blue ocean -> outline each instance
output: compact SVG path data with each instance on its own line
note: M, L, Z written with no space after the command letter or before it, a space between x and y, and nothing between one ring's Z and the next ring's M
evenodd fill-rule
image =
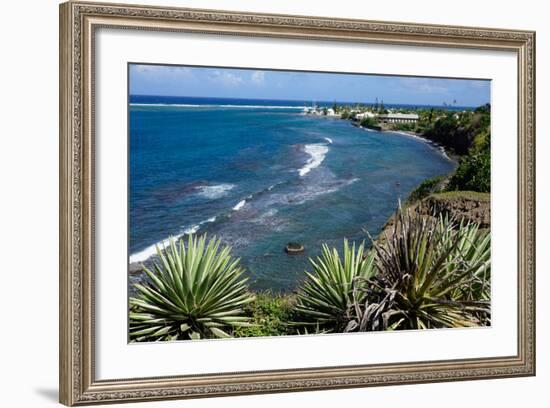
M155 245L163 245L169 236L178 237L193 233L216 236L231 247L246 269L255 290L292 291L309 268L308 258L318 255L323 242L341 249L344 237L357 242L368 240L365 230L376 236L395 209L399 198L404 199L425 178L449 173L456 165L438 149L419 139L401 134L361 129L344 120L303 115L303 107L311 105L311 101L287 101L178 97L130 96L129 112L129 262L148 262L154 259ZM305 252L299 255L287 255L283 248L291 241L304 244Z

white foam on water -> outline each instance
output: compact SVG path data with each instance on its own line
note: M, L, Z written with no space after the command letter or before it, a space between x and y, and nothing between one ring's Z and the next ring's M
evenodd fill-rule
M215 199L223 197L227 195L229 191L233 189L235 186L234 184L222 183L223 184L202 186L196 187L198 191L198 195L208 199Z
M238 211L246 204L246 200L242 200L232 208L234 211Z
M317 168L323 161L329 149L326 144L310 144L304 146L304 152L311 156L310 157L302 168L298 170L300 177L303 177L313 169Z
M333 142L333 141L332 139L328 137L324 137L325 140L330 144L334 143Z

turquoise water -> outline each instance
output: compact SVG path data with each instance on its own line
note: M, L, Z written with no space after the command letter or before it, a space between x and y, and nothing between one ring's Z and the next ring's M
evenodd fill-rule
M130 262L150 262L155 246L170 236L181 236L190 232L214 234L231 246L251 276L252 286L257 289L292 290L308 268L308 258L318 254L322 243L341 248L344 237L358 242L367 238L364 229L377 234L395 208L400 197L405 199L411 190L426 178L450 172L455 165L433 147L422 141L408 136L359 129L344 120L301 115L301 103L257 101L253 104L235 101L182 101L178 104L162 104L157 100L142 100L129 107L130 140L129 147L130 186L129 191L129 246ZM297 241L305 246L305 254L289 256L283 250L288 241Z

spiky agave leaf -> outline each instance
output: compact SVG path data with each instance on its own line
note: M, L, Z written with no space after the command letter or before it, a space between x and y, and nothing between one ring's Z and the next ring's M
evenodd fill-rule
M177 244L172 237L167 248L156 247L159 260L151 269L144 267L144 271L149 279L148 283L134 285L138 292L138 296L130 298L130 338L134 341L150 341L229 337L233 327L249 325L249 319L244 314L242 307L255 299L248 290L247 281L239 264L239 259L232 258L230 247L220 248L221 244L219 239L214 238L208 241L205 235L197 239L190 233L186 246L182 239Z
M312 325L324 331L342 331L349 320L349 309L352 298L353 283L356 278L369 279L374 274L374 253L365 250L365 246L363 242L356 248L355 243L350 246L347 240L344 240L343 259L335 248L330 249L326 244L322 246L321 256L314 260L309 259L314 273L306 272L306 279L297 291L297 302L295 309L300 322L295 322L299 325Z

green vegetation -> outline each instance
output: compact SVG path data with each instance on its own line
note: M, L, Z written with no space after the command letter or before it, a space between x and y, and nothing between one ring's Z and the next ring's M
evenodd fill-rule
M238 327L234 329L234 337L246 337L275 336L292 334L296 334L296 329L288 323L293 320L294 311L293 307L295 300L292 295L274 294L270 292L261 292L256 294L254 301L246 306L244 310L245 314L251 318L252 325L245 327Z
M416 132L417 130L417 125L414 123L394 123L396 124L392 124L392 130L401 131Z
M305 326L312 326L326 331L341 332L349 320L349 305L353 297L353 284L356 279L369 279L374 274L374 252L366 252L364 242L356 248L354 243L351 247L345 239L343 253L343 260L335 247L331 250L327 245L323 245L321 256L315 260L309 259L315 273L306 272L306 280L299 289L297 293L297 303L295 307L298 323Z
M480 232L476 224L459 224L448 218L423 217L408 210L398 209L392 233L381 242L374 242L376 274L370 279L356 282L356 295L350 308L354 313L354 318L347 324L346 331L365 331L479 326L489 324L490 320L489 296L490 290L490 235L486 232Z
M134 285L140 295L130 298L130 337L132 341L151 341L230 337L232 329L249 325L250 318L244 315L243 307L253 301L254 297L249 291L238 259L232 258L230 247L223 247L220 251L220 241L215 238L206 243L206 236L195 238L190 233L186 247L181 239L178 246L171 238L169 247L163 251L157 247L160 264L155 263L153 269L143 268L150 281L144 285L138 284Z
M425 180L410 193L406 203L412 203L421 200L426 197L445 188L445 183L447 179L445 176L434 176L436 177L429 178Z
M490 105L486 104L472 111L447 111L439 109L433 109L417 111L420 118L414 131L422 134L422 136L443 146L452 153L459 156L459 164L454 174L450 176L445 188L447 190L465 190L483 192L490 192L491 171L490 166ZM433 183L433 180L426 180L409 197L408 202L412 202L420 199L433 192L441 191L441 184ZM411 125L394 125L395 130L404 130Z
M486 193L471 191L443 191L445 192L433 193L432 192L431 196L439 200L454 200L462 198L479 201L490 201L490 194Z
M372 117L364 117L360 122L360 126L365 127L370 127L377 126L378 124L378 122Z
M482 132L475 137L474 142L467 155L460 157L459 165L455 173L450 179L448 187L449 190L469 190L483 192L490 192L491 184L491 167L490 144L490 137L488 133Z
M341 119L350 119L350 111L348 110L344 110L342 111L341 111L340 115Z
M455 173L450 179L447 190L467 190L483 192L490 192L490 105L486 104L473 111L455 112L448 112L437 117L433 120L435 114L431 110L428 117L424 116L421 122L424 137L441 144L460 156L459 165Z

